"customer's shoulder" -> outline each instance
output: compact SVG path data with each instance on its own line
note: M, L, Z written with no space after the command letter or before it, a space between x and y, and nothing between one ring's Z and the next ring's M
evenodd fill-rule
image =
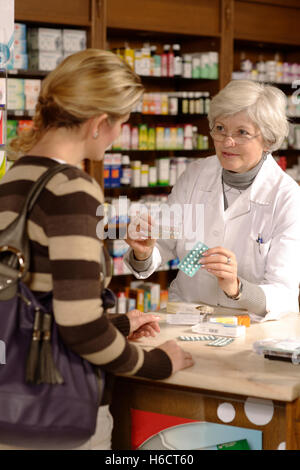
M46 189L55 196L71 195L79 192L87 194L101 202L103 199L103 195L100 186L91 176L82 169L73 165L69 165L63 168L50 179L46 186ZM56 160L44 157L26 156L16 161L16 162L5 176L5 180L10 181L28 180L33 183L46 171L51 168L54 168L58 163Z

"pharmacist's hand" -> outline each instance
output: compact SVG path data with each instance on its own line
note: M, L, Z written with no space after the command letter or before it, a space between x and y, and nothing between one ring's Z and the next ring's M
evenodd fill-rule
M128 236L126 241L130 247L134 250L134 254L137 260L144 260L150 257L157 239L152 238L154 232L156 228L149 214L140 214L131 221L128 226Z
M172 363L172 374L182 369L190 367L194 365L194 361L190 353L185 351L177 344L175 340L170 340L158 346L158 348L163 350L169 357Z
M222 247L215 247L210 249L209 249L202 255L203 257L199 261L202 265L202 269L206 270L217 277L220 288L230 296L234 296L238 294L238 290L239 284L237 274L237 263L236 259L235 254L231 251Z
M160 318L159 316L152 314L145 313L138 310L133 310L127 313L127 317L129 318L130 324L130 332L128 338L130 340L136 340L142 337L150 337L150 336L154 337L160 332L160 328L158 322Z

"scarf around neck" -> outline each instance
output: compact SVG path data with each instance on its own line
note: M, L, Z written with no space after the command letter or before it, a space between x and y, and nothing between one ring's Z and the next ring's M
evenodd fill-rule
M224 205L226 210L228 206L227 199L224 190L224 184L230 187L240 190L246 190L253 182L258 173L267 157L267 152L263 152L262 157L255 167L248 171L244 173L237 173L223 168L222 173L222 182L224 198Z

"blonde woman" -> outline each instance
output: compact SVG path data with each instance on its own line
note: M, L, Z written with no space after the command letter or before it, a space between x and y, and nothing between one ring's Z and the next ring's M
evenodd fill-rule
M23 134L12 143L12 148L23 154L0 182L0 230L4 229L17 215L32 185L44 171L60 163L69 163L72 167L54 176L40 196L30 215L28 230L31 243L31 263L28 284L30 289L38 293L53 291L53 304L54 316L63 340L73 351L111 374L119 373L146 377L154 379L162 379L183 368L191 366L193 362L191 356L180 348L175 341L170 341L151 351L143 350L125 338L131 335L155 335L159 330L156 315L144 315L137 311L115 317L112 321L104 314L100 296L100 282L102 241L97 238L96 227L99 220L96 216L97 207L104 202L100 186L90 176L77 167L85 159L101 162L105 150L119 135L122 123L127 120L133 107L142 96L143 90L140 80L123 61L110 52L90 49L73 55L64 60L43 82L34 119L34 126L31 132ZM112 419L105 398L99 410L96 434L81 448L88 449L109 449L111 444Z
M200 261L201 267L192 278L180 271L170 287L170 299L176 301L200 302L230 307L245 308L262 319L277 319L286 311L300 311L298 302L300 273L300 188L292 178L282 171L273 158L271 152L279 149L288 132L285 96L279 89L245 80L231 82L213 98L208 117L216 155L192 163L176 184L169 198L169 206L176 205L182 208L182 215L187 206L203 208L203 216L196 220L191 217L183 220L184 233L182 238L177 240L128 239L131 249L126 255L126 262L138 278L146 278L160 265L173 258L182 260L195 243L201 241L209 248ZM140 221L144 234L152 234L146 219Z

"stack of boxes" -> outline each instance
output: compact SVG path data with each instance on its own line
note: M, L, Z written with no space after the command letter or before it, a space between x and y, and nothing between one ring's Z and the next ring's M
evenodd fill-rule
M60 29L40 28L29 28L28 33L29 62L29 68L32 70L37 70L48 71L52 70L63 60L62 47L62 35Z
M29 68L33 70L51 71L66 57L72 54L85 49L86 47L86 31L80 30L44 28L30 28L28 31L28 47L30 52L29 57Z
M66 57L76 52L86 49L86 41L87 43L86 31L82 30L45 28L27 28L25 24L19 23L15 23L14 36L14 53L7 67L8 70L28 70L51 71Z
M8 110L13 111L24 111L33 112L35 108L39 94L41 86L41 81L37 79L8 78L7 98L8 102Z
M28 67L27 41L26 36L26 25L19 23L15 23L14 32L14 52L12 57L10 61L7 66L8 70L18 69L22 69L26 70Z

